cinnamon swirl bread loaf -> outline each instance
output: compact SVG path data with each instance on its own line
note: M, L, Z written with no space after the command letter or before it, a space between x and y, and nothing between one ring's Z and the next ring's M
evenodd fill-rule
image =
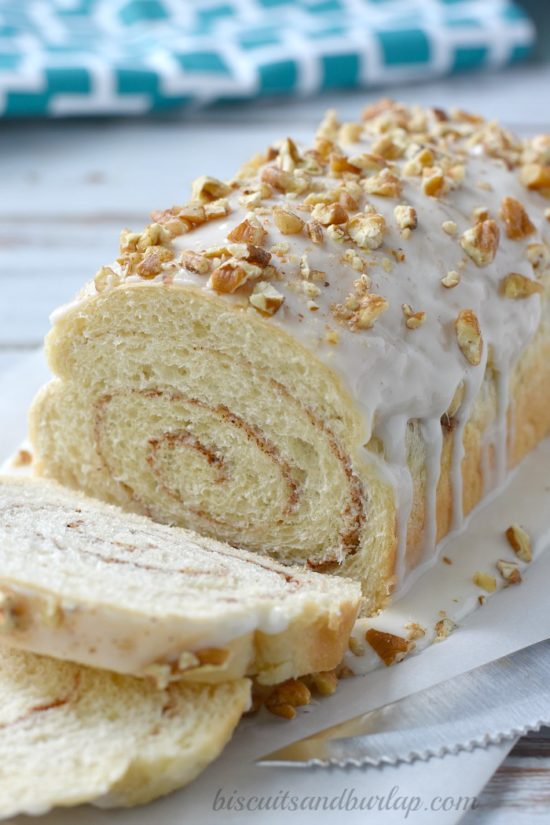
M54 806L72 806L91 801L102 807L129 806L148 802L188 783L219 755L250 702L250 682L244 679L213 686L172 684L162 691L143 681L1 647L0 655L0 818L42 814Z
M0 477L0 643L121 673L151 678L162 685L174 680L219 682L252 674L260 684L273 684L314 672L331 670L341 663L359 606L361 588L356 583L295 569L178 528L166 526L91 499L50 482Z
M153 213L153 223L140 233L123 231L117 262L101 269L74 302L56 313L46 346L54 378L35 401L30 424L39 473L160 521L179 524L282 561L361 580L367 613L379 608L403 578L433 558L436 544L548 431L550 423L550 325L543 293L549 274L550 137L521 141L498 125L461 111L425 110L384 101L367 109L357 123L342 123L330 112L309 146L285 138L248 163L233 181L198 178L188 203Z

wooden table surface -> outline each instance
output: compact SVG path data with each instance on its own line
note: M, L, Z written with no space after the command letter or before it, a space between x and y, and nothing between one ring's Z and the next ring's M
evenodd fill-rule
M16 363L25 353L39 347L48 326L48 312L67 300L98 267L114 258L119 231L124 225L137 229L146 223L150 209L184 201L192 178L205 173L228 178L239 163L277 137L308 135L326 107L337 106L345 118L352 118L372 95L352 93L314 101L278 102L166 116L157 120L52 121L5 122L0 125L0 372ZM522 134L550 130L550 66L518 68L499 75L472 76L391 91L399 99L443 106L455 105L498 118ZM464 823L511 825L550 822L550 728L521 740L483 791L479 808L466 816Z

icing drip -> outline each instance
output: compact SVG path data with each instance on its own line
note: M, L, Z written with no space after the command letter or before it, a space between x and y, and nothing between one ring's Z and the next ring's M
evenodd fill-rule
M496 485L502 485L505 479L507 468L507 444L508 438L507 417L509 402L509 364L498 363L496 370L497 410L496 426L495 449L495 457Z
M407 525L410 516L413 500L413 485L412 478L407 465L407 440L408 420L406 415L402 414L391 418L381 424L377 429L377 434L384 446L384 454L392 475L396 498L397 508L397 529L398 541L395 572L396 583L398 587L404 580L406 573Z
M437 500L437 488L440 475L441 459L443 443L443 432L440 422L434 419L430 419L422 422L421 427L426 453L426 464L425 471L426 475L424 533L424 558L429 561L435 552L437 537L437 514L436 510Z

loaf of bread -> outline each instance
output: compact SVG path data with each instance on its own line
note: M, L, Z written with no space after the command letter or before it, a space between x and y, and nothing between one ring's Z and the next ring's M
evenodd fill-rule
M0 656L0 819L20 814L40 815L54 806L71 806L90 801L103 807L128 806L148 802L188 783L219 755L250 701L250 681L245 679L209 686L172 684L160 691L144 680L121 676L2 647Z
M55 314L46 353L55 378L37 397L30 420L38 473L159 521L178 524L282 561L355 578L362 583L367 613L377 610L406 578L434 558L436 545L550 429L550 323L543 292L549 276L550 136L521 141L497 124L461 111L442 112L383 101L367 109L359 122L341 123L329 112L309 147L284 138L245 166L236 179L226 183L206 176L194 182L191 202L153 213L153 222L141 234L124 230L117 262L101 269L74 302Z
M6 477L0 479L0 643L125 674L152 678L162 686L172 680L218 682L253 674L259 683L272 684L311 673L332 670L341 663L362 595L357 583L285 566L183 529L160 524L66 489L53 482Z

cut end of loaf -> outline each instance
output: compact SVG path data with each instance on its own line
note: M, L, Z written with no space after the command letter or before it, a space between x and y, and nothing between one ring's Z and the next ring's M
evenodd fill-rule
M158 287L134 284L85 301L58 322L47 340L50 363L58 376L37 398L31 416L31 433L39 472L63 483L157 520L177 524L285 562L359 579L370 611L384 602L392 572L395 537L385 515L392 506L392 492L358 454L364 436L361 419L336 376L281 330L273 330L260 319L248 318L239 308L221 305L220 300L189 286Z

